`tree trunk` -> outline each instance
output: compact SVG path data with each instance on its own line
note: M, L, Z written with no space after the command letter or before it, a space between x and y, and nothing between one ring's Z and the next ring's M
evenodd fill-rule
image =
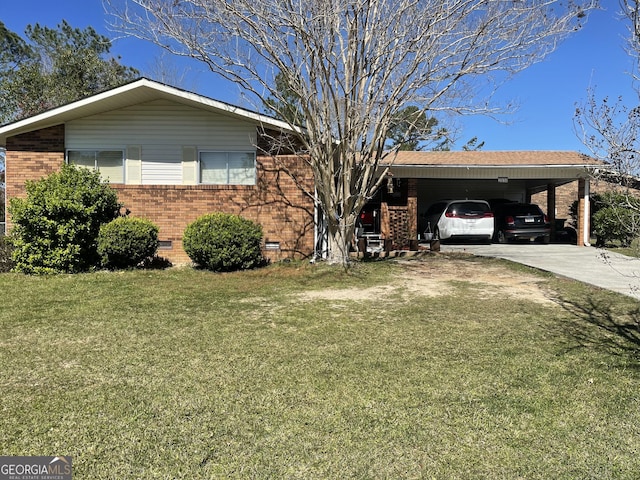
M330 222L328 233L328 256L327 260L329 264L341 265L345 268L348 268L350 260L350 247L354 232L354 229L349 227L347 220L343 218L341 218L338 223Z

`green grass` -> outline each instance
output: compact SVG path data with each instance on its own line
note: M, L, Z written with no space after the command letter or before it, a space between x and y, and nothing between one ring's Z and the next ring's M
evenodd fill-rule
M632 241L631 246L621 246L620 242L611 242L607 244L604 248L609 251L627 256L636 258L640 257L640 239L636 239ZM592 239L592 245L596 245L596 239Z
M633 245L630 247L607 247L606 249L612 252L618 253L627 256L636 258L640 257L640 249L637 245Z
M390 261L359 264L348 273L321 265L290 264L237 274L216 274L188 269L43 277L0 274L3 307L0 311L0 452L4 455L73 455L74 478L358 478L515 479L636 478L640 469L640 338L637 327L639 304L631 299L544 274L537 279L554 303L543 304L499 294L468 276L446 282L447 289L437 297L405 292L397 276L415 265L437 275L464 261L472 270L499 267L508 275L537 275L533 271L490 260L433 256L403 264ZM303 293L356 288L368 293L349 299L322 300Z

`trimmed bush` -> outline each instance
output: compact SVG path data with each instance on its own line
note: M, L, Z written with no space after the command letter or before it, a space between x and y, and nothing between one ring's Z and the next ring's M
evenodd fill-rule
M100 265L100 257L97 252L97 239L101 225L110 221L117 217L122 206L118 201L116 192L102 181L98 172L69 165L63 165L60 171L52 174L38 181L26 181L27 198L23 199L12 198L9 205L9 211L14 226L12 231L13 255L16 271L32 274L59 273L75 273L89 270Z
M187 226L183 239L183 249L195 264L207 269L220 272L248 269L254 268L264 264L261 249L261 244L263 235L261 226L251 221L237 215L221 213L213 213L202 216Z
M145 219L132 217L120 217L100 227L97 250L102 260L102 266L111 269L120 269L133 268L145 260L155 255L158 248L158 227L150 221Z

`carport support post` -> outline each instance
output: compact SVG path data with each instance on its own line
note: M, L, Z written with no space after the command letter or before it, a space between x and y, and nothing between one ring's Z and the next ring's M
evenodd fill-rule
M578 198L577 241L577 246L590 246L590 203L589 199L590 195L590 187L589 178L580 178L578 182L578 192L579 200Z
M408 228L409 242L416 241L417 246L418 232L418 227L417 223L418 219L417 194L417 179L409 177L408 182L407 214L408 220Z
M390 217L389 210L387 202L381 202L380 215L380 229L381 239L385 240L390 238Z
M547 186L547 213L549 220L551 229L550 233L550 237L551 241L555 241L556 237L556 185L553 183L549 183Z

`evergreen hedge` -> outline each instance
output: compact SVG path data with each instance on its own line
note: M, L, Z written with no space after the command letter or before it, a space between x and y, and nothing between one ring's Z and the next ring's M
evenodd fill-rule
M149 220L133 217L119 217L104 225L100 229L97 248L104 267L111 269L122 269L133 268L156 254L158 247L158 227Z
M222 272L255 268L264 263L261 247L263 234L261 226L249 220L237 215L221 213L212 213L200 217L186 227L183 238L183 248L192 261L199 266L210 270Z

